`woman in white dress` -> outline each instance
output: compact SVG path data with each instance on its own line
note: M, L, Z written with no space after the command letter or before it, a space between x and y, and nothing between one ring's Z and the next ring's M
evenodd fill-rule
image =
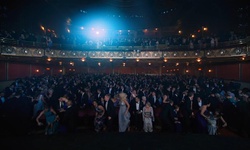
M143 117L143 121L144 127L143 127L145 132L153 132L153 125L154 117L153 108L150 103L151 102L147 102L145 106L143 107L143 111L142 115Z
M119 108L118 117L119 123L118 121L119 125L119 132L124 132L128 129L129 131L130 117L130 113L129 111L130 105L127 100L127 94L125 93L119 93Z

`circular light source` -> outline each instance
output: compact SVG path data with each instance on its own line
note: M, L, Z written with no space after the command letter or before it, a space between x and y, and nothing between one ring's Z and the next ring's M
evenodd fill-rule
M201 58L197 58L197 62L201 62Z

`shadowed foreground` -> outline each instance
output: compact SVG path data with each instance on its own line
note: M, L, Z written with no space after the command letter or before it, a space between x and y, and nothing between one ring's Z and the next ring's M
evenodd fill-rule
M165 149L168 150L177 149L190 150L188 149L197 150L220 150L224 149L237 150L250 150L250 139L248 138L237 137L232 135L221 135L213 136L197 134L178 134L156 133L131 132L123 133L95 133L91 131L83 131L83 132L68 134L62 134L47 136L40 134L23 135L15 136L9 136L1 137L1 146L7 149L44 149L52 149L56 150L71 149L79 149L83 150L89 149L93 150L97 149L104 150L136 150L134 149L143 150L161 150Z

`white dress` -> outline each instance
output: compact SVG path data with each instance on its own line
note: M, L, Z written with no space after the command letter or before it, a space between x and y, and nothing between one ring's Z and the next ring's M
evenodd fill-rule
M122 100L119 104L120 108L119 106L118 120L119 118L119 132L125 132L129 126L130 120L130 114L128 111L126 115L125 113L127 109L127 106L126 105Z
M144 127L143 127L145 132L153 132L153 126L154 116L153 109L151 106L148 110L146 107L147 106L144 106L142 116L143 114L143 121Z

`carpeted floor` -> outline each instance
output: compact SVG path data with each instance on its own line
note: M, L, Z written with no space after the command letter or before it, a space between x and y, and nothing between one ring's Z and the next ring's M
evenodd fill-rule
M121 133L116 132L112 133L97 133L88 130L75 133L67 134L59 134L55 135L47 136L42 133L32 134L30 135L2 136L0 141L2 147L9 150L14 149L51 150L90 150L225 150L250 150L250 139L237 136L231 133L220 135L213 136L197 134L178 134L156 133L133 132Z

